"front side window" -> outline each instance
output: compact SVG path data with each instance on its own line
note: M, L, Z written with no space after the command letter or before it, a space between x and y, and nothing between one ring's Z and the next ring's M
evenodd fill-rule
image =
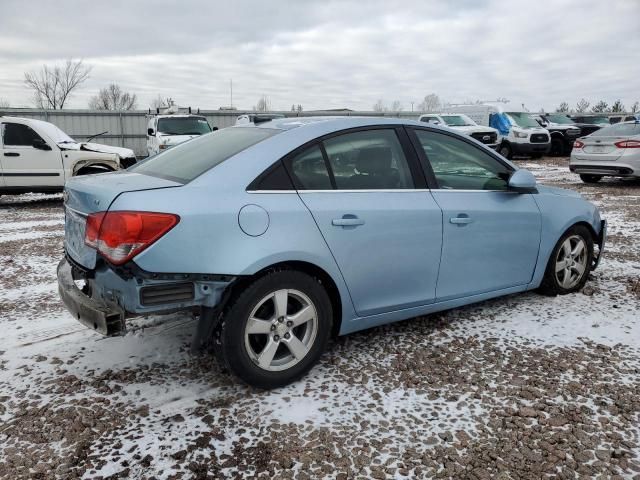
M34 140L44 141L33 129L26 125L15 123L3 123L3 142L5 146L33 146Z
M337 189L345 190L376 189L413 189L414 185L409 166L396 133L393 129L380 129L348 133L327 139L323 142L334 178Z
M452 136L435 132L420 130L414 130L417 138L433 170L440 189L473 190L508 190L508 181L511 171L508 167L477 147Z

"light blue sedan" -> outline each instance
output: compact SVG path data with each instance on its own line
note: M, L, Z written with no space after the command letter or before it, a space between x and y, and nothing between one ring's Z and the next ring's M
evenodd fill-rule
M439 127L412 121L382 118L323 118L277 119L256 125L231 127L187 142L122 172L70 179L65 188L65 257L58 266L59 293L67 308L79 321L105 335L121 334L130 316L191 310L200 315L194 342L211 342L224 365L246 383L266 389L281 386L300 378L317 362L332 334L342 334L534 288L548 294L567 294L581 289L603 253L606 225L595 206L571 191L537 185L534 177L473 139Z

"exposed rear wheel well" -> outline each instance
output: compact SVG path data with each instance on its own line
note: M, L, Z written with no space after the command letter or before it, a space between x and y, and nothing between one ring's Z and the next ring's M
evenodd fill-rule
M233 286L228 298L236 295L247 287L247 285L270 272L282 270L293 270L303 272L315 278L326 290L331 302L333 311L332 336L337 336L340 330L342 319L342 305L339 291L335 283L329 274L321 268L311 263L300 261L289 261L271 265L250 276L243 277L234 282Z
M111 172L116 171L112 167L102 164L93 164L82 167L75 172L74 176L94 174L101 173Z

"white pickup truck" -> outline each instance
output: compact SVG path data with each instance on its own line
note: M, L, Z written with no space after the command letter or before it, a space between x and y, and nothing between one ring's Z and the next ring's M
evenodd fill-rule
M4 116L0 116L0 194L17 194L31 192L41 193L62 191L66 180L72 176L107 172L129 167L137 161L133 150L94 143L78 142L51 123L33 119Z

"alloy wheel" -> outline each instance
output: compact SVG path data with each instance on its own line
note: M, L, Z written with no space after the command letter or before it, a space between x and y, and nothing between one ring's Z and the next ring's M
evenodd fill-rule
M558 284L565 289L570 289L576 286L582 278L587 267L588 254L585 240L580 235L574 235L567 238L562 244L557 255L555 267L555 274Z
M262 298L253 309L246 323L244 337L246 351L253 362L262 369L269 371L281 371L290 368L299 362L308 354L314 343L318 330L318 317L316 308L311 300L303 293L294 289L280 289L269 294Z

